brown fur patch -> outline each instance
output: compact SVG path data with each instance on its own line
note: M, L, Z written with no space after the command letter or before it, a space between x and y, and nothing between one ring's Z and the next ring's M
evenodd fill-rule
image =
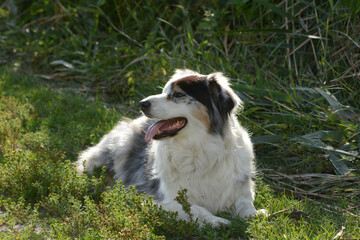
M174 83L174 84L172 88L171 92L180 91L180 92L184 92L180 87L178 84Z
M189 76L179 79L174 82L174 85L177 85L178 82L190 83L198 81L202 79L202 77L200 76L193 75Z
M206 109L203 105L199 104L197 104L199 105L195 108L191 110L191 114L197 119L203 123L209 130L210 126L210 118Z

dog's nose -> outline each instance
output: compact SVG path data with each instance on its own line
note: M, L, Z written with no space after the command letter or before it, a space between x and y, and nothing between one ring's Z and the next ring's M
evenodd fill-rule
M151 105L151 102L147 100L143 100L141 101L140 102L140 107L143 112L144 112L148 111Z

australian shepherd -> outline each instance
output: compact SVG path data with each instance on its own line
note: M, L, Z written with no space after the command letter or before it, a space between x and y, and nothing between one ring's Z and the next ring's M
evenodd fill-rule
M230 221L213 215L220 211L230 211L235 215L246 217L262 212L255 209L253 204L254 198L254 185L252 179L255 171L253 162L254 156L253 147L248 133L237 121L236 114L243 103L230 87L227 78L220 72L205 75L189 70L178 70L165 85L161 94L150 96L140 101L140 109L146 115L132 121L128 120L120 121L114 129L103 137L99 143L81 153L76 167L80 173L85 171L91 174L94 167L105 166L116 180L121 180L125 186L133 185L140 191L153 196L156 203L162 205L166 210L177 211L180 219L189 220L181 205L175 199L179 190L186 189L193 217L198 219L199 223L208 222L214 226L227 225Z

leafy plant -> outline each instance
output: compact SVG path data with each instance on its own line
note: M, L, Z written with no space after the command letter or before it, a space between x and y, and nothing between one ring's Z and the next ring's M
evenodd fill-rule
M193 216L191 212L191 204L188 202L187 189L183 189L179 191L178 190L178 194L175 199L180 205L181 203L182 208L187 215L188 215L190 223L194 221Z

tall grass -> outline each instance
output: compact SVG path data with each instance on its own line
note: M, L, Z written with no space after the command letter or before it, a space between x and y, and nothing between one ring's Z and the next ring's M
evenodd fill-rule
M163 1L126 1L58 1L52 2L34 1L30 4L26 1L16 1L16 9L3 6L2 29L2 62L13 62L22 67L29 67L38 73L46 74L47 78L79 82L94 91L103 91L113 94L116 100L131 96L144 81L165 80L175 67L186 67L205 72L223 71L233 78L250 78L257 87L279 87L279 83L285 86L322 87L331 88L346 101L356 105L359 99L358 69L359 33L358 18L359 4L351 1L283 1L278 3L259 0L250 2L246 1L202 1L173 4L168 4Z

